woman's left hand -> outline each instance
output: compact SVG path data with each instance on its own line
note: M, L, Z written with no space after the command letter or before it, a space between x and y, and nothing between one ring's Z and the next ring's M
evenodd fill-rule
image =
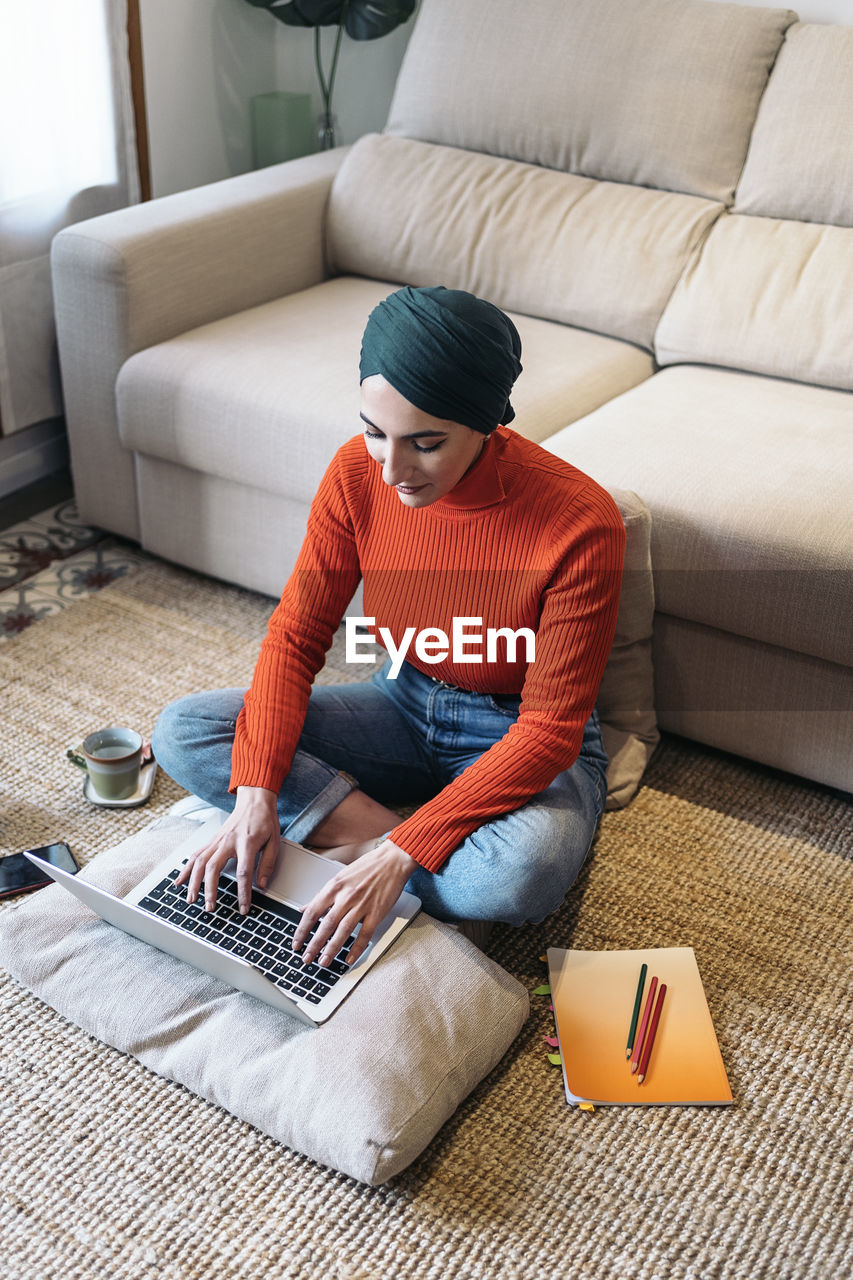
M353 964L365 951L375 930L396 901L404 886L418 865L414 859L387 838L374 849L339 871L307 905L294 935L293 947L298 953L314 925L319 921L316 932L308 942L302 955L303 964L308 964L318 958L321 965L329 964L360 922L361 928L349 954L348 963Z

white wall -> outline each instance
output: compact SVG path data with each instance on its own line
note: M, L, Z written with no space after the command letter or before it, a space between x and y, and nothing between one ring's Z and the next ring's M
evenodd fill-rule
M244 172L251 167L249 100L255 94L276 89L313 93L318 116L322 106L314 70L313 31L288 27L242 0L140 0L140 8L153 195L163 195ZM355 42L344 36L333 105L339 124L339 141L348 143L367 131L381 128L386 118L396 77L411 30L412 20L386 37L372 42ZM328 28L322 32L330 53L335 30Z
M153 195L162 195L247 171L251 166L249 99L255 94L280 88L313 93L317 115L322 108L313 65L313 31L289 28L242 0L140 0ZM341 142L352 142L363 133L381 128L386 118L395 80L413 25L413 19L384 38L373 42L356 42L344 37L334 104ZM853 0L741 0L739 0L735 2L794 9L804 21L853 24ZM322 32L329 53L335 31L330 28Z

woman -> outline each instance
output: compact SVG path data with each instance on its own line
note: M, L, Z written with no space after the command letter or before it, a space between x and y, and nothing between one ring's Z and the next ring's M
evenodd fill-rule
M515 416L508 397L521 367L519 333L500 309L463 291L403 288L384 300L370 316L363 338L360 371L363 432L337 451L312 504L305 541L262 645L251 688L190 696L165 709L155 732L154 750L163 767L187 789L231 813L215 838L192 859L180 877L193 901L203 885L207 909L213 909L220 870L234 856L241 909L247 911L253 873L264 887L278 856L280 832L346 864L305 909L294 943L306 962L328 963L356 926L362 925L349 959L355 961L404 887L422 899L425 910L444 920L539 921L560 905L584 862L604 805L606 763L594 704L615 628L625 537L621 517L610 496L585 475L506 427ZM399 657L366 683L311 688L361 577L365 611ZM420 805L405 821L391 805Z

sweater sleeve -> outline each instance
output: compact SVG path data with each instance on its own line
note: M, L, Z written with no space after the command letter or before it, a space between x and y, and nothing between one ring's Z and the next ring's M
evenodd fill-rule
M534 660L527 668L519 716L501 739L409 818L392 830L389 837L427 869L435 872L466 836L489 820L522 806L574 763L580 751L585 725L593 709L615 631L624 556L625 531L619 512L607 494L603 493L557 568L543 596Z
M306 535L296 563L268 625L250 687L236 725L230 784L232 793L240 785L263 787L278 792L290 767L305 717L311 688L361 576L352 521L346 500L344 446L331 462L311 506Z

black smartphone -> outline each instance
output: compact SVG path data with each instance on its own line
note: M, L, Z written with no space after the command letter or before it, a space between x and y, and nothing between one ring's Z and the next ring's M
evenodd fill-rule
M0 857L0 898L28 892L45 886L53 882L51 877L31 862L22 853ZM26 851L37 857L72 874L76 874L79 868L68 845L62 841Z

